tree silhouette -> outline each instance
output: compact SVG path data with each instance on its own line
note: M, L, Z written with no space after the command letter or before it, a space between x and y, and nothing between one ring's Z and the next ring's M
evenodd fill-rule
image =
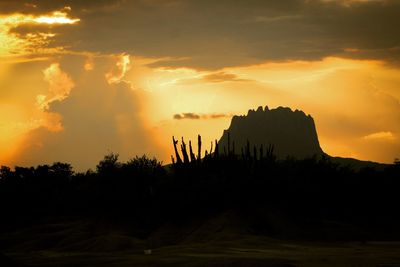
M121 166L119 162L118 163L119 154L115 154L111 152L111 153L108 154L104 156L103 160L100 161L96 167L97 173L99 173L101 175L107 175L111 174L117 170Z

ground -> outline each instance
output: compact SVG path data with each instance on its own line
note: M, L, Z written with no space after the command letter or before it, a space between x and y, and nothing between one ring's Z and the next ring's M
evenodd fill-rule
M187 267L196 266L332 266L400 266L400 242L357 241L325 242L290 240L285 240L263 236L247 234L236 234L229 230L223 230L201 240L197 237L193 238L184 238L174 244L169 244L160 245L160 234L156 234L146 239L133 237L126 232L112 228L104 230L108 226L96 227L86 221L76 221L68 223L46 223L4 233L0 237L0 241L2 245L2 254L0 258L0 266L28 266L59 267L94 266L98 267L107 266L183 266ZM152 253L148 255L143 254L145 249L152 249Z

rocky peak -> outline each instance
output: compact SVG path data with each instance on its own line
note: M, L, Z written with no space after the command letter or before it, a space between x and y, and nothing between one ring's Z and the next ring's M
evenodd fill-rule
M229 131L231 143L235 142L235 154L241 153L241 148L245 147L248 139L251 146L267 146L270 144L274 145L275 153L279 158L284 158L288 156L292 156L296 158L303 158L310 157L314 155L322 155L323 151L320 147L316 130L313 118L302 111L298 110L293 111L287 107L280 107L270 110L267 106L263 109L260 105L256 110L249 110L246 116L233 116L230 127L225 131L219 142L221 148L228 147L228 133Z

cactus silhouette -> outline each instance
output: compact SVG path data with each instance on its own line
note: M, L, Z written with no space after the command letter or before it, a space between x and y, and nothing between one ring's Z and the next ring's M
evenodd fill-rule
M214 157L218 157L219 155L219 145L217 140L215 140L215 146Z
M246 156L245 154L246 158L246 159L250 159L251 158L250 149L250 143L248 139L246 142L246 150L245 148L246 152Z
M201 147L202 143L201 139L201 135L199 133L198 138L198 154L197 158L200 163L201 160Z
M186 142L185 144L184 140L182 136L181 150L183 157L183 161L185 164L190 162L189 159L188 152L187 154Z
M190 158L190 162L193 162L193 164L196 160L195 154L193 152L191 141L190 139L189 142L189 148Z
M177 165L178 164L182 164L182 160L177 149L177 146L178 142L179 141L175 140L174 136L172 137L173 141L174 148L176 160Z
M228 155L231 155L230 144L230 132L228 132Z
M269 160L274 161L276 157L274 153L274 146L273 144L269 144L269 146L267 148L266 152L266 156L267 160Z

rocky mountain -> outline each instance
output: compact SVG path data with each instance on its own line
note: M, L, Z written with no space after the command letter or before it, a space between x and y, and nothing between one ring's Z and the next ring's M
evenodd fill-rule
M302 111L297 110L293 111L289 108L285 107L280 107L270 110L267 106L263 109L260 105L257 110L249 110L247 116L233 116L230 127L225 131L219 142L221 151L228 148L228 132L229 135L231 151L234 143L236 154L240 154L243 147L244 150L249 139L251 151L253 151L254 144L258 149L262 144L265 148L271 144L274 146L274 152L277 157L282 159L288 156L292 156L299 159L310 157L314 155L323 155L324 153L320 147L315 125L313 118Z

